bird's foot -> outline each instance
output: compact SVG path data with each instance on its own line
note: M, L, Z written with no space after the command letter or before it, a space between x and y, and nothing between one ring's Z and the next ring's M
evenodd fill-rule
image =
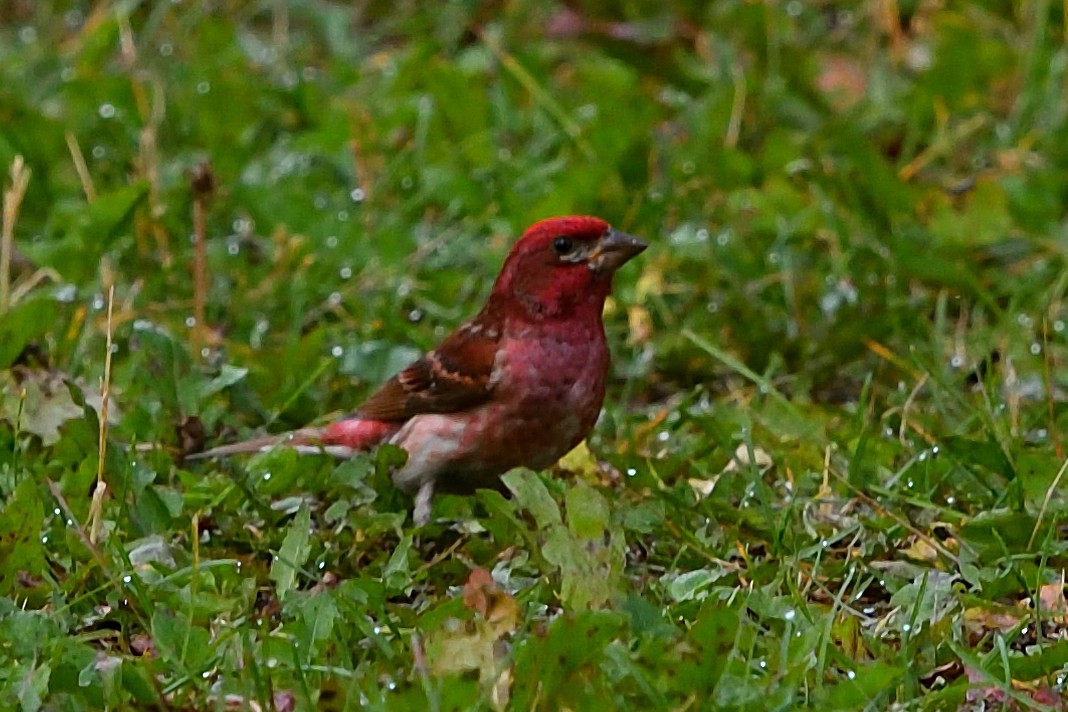
M423 483L416 494L414 501L414 506L413 517L415 525L421 527L429 523L430 519L434 489L434 483L432 480Z

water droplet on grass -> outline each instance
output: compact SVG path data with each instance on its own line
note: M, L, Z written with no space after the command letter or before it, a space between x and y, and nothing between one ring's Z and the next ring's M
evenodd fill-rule
M579 118L586 119L592 119L596 118L599 112L597 104L588 103L581 106L576 110L576 114Z
M917 43L911 43L906 53L906 62L910 69L917 72L926 70L930 68L933 62L933 54L931 48L925 44Z

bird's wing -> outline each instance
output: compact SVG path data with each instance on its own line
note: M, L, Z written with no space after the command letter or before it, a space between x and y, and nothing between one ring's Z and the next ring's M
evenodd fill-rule
M492 376L501 338L502 329L481 316L452 334L439 347L405 369L387 382L356 410L357 417L376 421L403 421L422 413L448 413L469 409L490 399L494 385Z

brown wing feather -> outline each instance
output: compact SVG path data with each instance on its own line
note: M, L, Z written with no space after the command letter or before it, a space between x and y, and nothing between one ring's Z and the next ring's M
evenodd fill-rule
M405 369L388 381L357 410L357 415L362 418L387 421L402 421L422 413L446 413L464 410L489 400L492 394L491 379L500 339L500 329L491 326L481 319L476 319L447 338L439 347Z

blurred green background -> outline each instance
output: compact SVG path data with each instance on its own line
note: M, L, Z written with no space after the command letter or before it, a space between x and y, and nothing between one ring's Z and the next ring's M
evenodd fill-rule
M0 7L0 159L13 252L0 322L0 709L227 708L228 700L287 708L501 708L584 709L607 706L659 709L948 708L971 703L1032 705L1059 698L1068 654L1063 638L1061 466L1066 415L1065 202L1068 197L1068 53L1064 3L864 1L450 2L66 2L7 0ZM257 432L286 430L353 407L373 388L478 310L513 239L533 220L564 213L596 214L653 245L620 273L605 319L615 359L607 407L588 448L565 460L564 472L515 475L515 498L444 499L436 524L416 537L404 524L407 502L386 485L389 454L340 464L277 453L235 463L183 465L180 453ZM492 569L510 626L459 594L470 569ZM109 446L101 458L98 411L112 286ZM197 294L193 241L196 203L204 207L207 283ZM7 172L19 155L31 174L21 201ZM98 480L109 494L92 504Z

